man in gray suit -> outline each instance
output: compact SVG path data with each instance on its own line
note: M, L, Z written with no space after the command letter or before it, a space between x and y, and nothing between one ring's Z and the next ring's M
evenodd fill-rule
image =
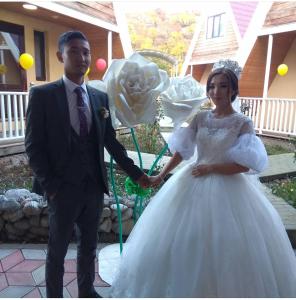
M40 86L33 87L30 91L25 142L26 151L36 180L41 187L48 202L49 212L49 237L46 264L46 285L47 297L63 297L63 286L64 260L75 224L77 229L78 248L77 255L77 273L79 297L100 297L96 292L93 285L95 272L95 258L96 254L98 225L103 206L103 194L108 192L108 185L104 157L104 146L124 171L135 181L143 187L148 187L149 181L147 175L142 172L126 154L124 147L117 141L115 132L112 126L109 110L107 94L87 86L84 82L84 76L90 64L91 58L89 42L82 32L70 31L61 35L59 39L57 56L59 61L64 64L64 74L61 80Z

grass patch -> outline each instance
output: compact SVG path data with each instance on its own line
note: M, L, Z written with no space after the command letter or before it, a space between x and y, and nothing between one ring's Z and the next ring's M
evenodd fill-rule
M293 152L292 150L288 149L287 148L282 146L283 145L273 145L265 144L265 147L268 155L273 155L289 153Z
M295 208L296 208L296 179L294 176L293 178L289 178L284 180L281 180L277 182L272 184L271 187L272 193L277 196L282 198L291 205Z
M23 188L30 190L32 189L32 172L28 165L22 164L18 166L10 167L11 168L1 166L0 175L0 194L4 193L5 192L10 189L14 189Z

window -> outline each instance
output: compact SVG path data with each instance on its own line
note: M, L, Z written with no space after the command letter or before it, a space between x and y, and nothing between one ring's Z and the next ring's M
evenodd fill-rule
M23 26L18 25L2 21L0 21L0 63L2 70L0 77L0 90L9 91L22 91L26 90L26 72L19 67L19 55L24 52L24 30Z
M35 31L34 32L34 40L35 60L35 64L36 80L40 81L44 81L46 80L45 63L45 49L44 34L43 32Z
M207 24L207 39L209 39L219 37L224 35L224 25L225 13L221 13L223 14L220 14L208 17Z

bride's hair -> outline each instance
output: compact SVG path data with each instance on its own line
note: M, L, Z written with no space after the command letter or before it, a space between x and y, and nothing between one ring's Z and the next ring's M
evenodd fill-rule
M231 70L227 68L221 67L223 68L218 68L212 71L209 75L207 81L206 88L206 92L208 93L210 88L210 84L214 76L218 75L223 74L227 77L229 83L234 93L231 97L231 102L233 102L236 98L239 93L238 83L238 79L234 72Z

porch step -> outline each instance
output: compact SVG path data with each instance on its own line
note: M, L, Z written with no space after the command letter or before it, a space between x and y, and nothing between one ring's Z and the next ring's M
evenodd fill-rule
M0 144L0 157L4 157L5 156L17 154L24 153L25 151L25 149L24 142L20 142L16 143L12 143L3 145Z

